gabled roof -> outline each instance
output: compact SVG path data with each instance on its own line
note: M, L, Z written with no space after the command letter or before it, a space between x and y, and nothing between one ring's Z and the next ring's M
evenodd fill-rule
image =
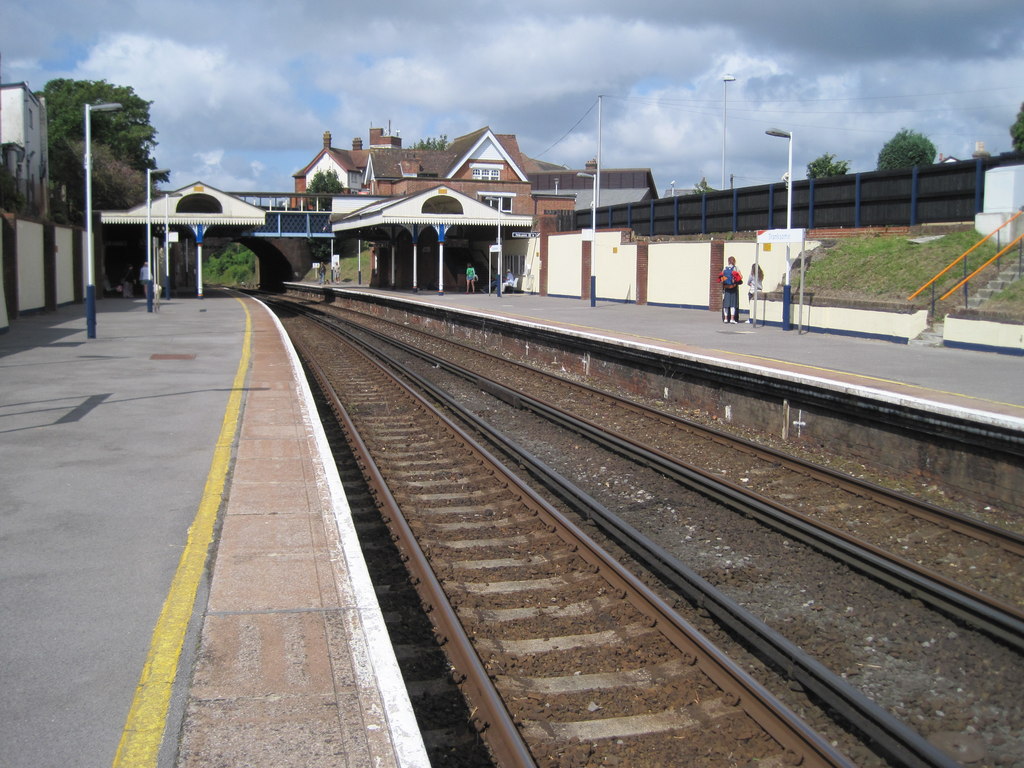
M350 213L331 215L332 228L335 232L393 224L398 225L442 225L446 226L467 225L506 226L516 228L530 228L533 222L533 216L503 213L474 198L459 192L444 184L408 196L379 200Z
M512 169L523 182L528 180L521 166L523 159L515 136L508 134L499 136L493 133L488 126L474 132L453 140L446 151L452 156L452 161L447 169L446 177L450 178L465 164L486 154L488 148L492 148Z
M369 155L369 150L344 150L331 147L323 147L309 164L293 174L293 178L305 177L321 160L326 155L330 157L336 165L348 172L361 172L365 170Z
M266 222L266 211L227 193L199 182L195 183L152 198L152 208L148 213L145 201L134 208L122 211L101 211L101 222L105 224L144 224L149 221L162 223L166 217L171 225L197 225L260 226Z

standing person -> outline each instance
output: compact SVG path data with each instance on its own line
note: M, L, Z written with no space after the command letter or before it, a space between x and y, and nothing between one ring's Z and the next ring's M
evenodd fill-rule
M466 275L466 293L475 292L475 286L477 279L475 268L471 264L467 264Z
M720 274L718 279L723 289L723 299L722 303L723 315L723 322L734 324L738 323L738 288L743 282L742 275L735 265L735 257L730 256L727 261L727 265Z

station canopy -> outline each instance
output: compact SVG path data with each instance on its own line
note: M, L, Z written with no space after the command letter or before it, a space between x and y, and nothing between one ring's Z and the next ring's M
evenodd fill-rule
M145 202L128 210L120 211L102 211L100 215L103 225L130 224L162 224L165 220L172 226L202 226L206 229L217 227L250 228L263 226L266 221L266 211L227 193L204 184L197 182L178 189L153 196L149 212Z
M458 226L504 227L529 230L533 224L533 216L527 215L504 213L479 200L443 185L406 196L378 200L352 212L332 214L331 225L334 232L353 232L392 226L401 226L411 230L415 226L431 226L448 228Z

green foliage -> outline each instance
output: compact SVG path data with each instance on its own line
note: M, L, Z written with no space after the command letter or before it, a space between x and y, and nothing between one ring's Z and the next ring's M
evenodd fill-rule
M26 201L23 195L18 192L16 180L5 166L0 166L0 210L13 213L19 213L23 211Z
M328 171L317 171L312 178L307 186L307 192L311 193L326 194L339 194L345 192L345 187L338 176L336 170L332 169Z
M1015 123L1009 128L1014 151L1024 152L1024 103L1022 103L1021 108L1018 114Z
M409 148L414 149L437 151L442 151L448 148L450 143L446 134L441 134L440 136L421 139Z
M849 171L849 162L841 160L836 162L834 154L826 153L809 163L807 167L807 178L824 178L833 176L846 175Z
M883 237L871 236L843 238L820 255L816 254L806 272L806 288L824 296L902 301L978 242L982 238L973 230L948 234L938 239L922 243L912 243L908 237ZM971 271L995 254L995 246L988 242L969 254L967 269ZM938 282L939 296L964 276L964 269L961 263ZM800 276L795 271L791 279L795 284Z
M698 183L694 185L694 193L699 194L703 194L714 190L709 184L706 177L702 177Z
M203 272L204 282L211 284L239 286L237 285L255 285L256 280L255 269L256 258L254 253L247 248L237 243L233 243L208 258L203 265Z
M936 155L936 149L933 143L922 134L905 128L898 131L882 148L878 156L877 170L897 170L911 167L932 164Z
M120 103L123 109L115 112L91 112L92 164L94 173L110 158L116 159L118 166L109 173L117 175L132 174L142 181L126 181L115 188L136 187L140 192L135 198L126 200L124 196L109 197L93 183L93 209L127 207L138 202L145 194L145 170L157 167L151 153L156 145L156 131L150 124L149 103L136 95L131 87L113 85L104 81L81 81L58 79L48 81L40 95L46 100L48 123L48 147L53 210L64 214L71 221L82 221L84 209L84 172L85 104ZM157 175L154 180L166 180L166 176ZM110 148L105 155L98 147Z

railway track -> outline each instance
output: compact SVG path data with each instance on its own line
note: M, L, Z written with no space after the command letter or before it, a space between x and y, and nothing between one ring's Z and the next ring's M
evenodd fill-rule
M864 734L875 752L884 755L886 765L953 765L947 753L957 754L962 741L950 734L945 735L944 752L939 750L853 689L836 675L830 673L800 650L772 635L761 622L746 616L700 579L682 567L656 545L635 532L623 531L629 528L589 498L589 511L581 510L581 514L592 519L606 518L611 523L599 522L599 526L627 544L623 548L642 562L675 590L691 599L731 631L755 637L754 644L761 646L757 652L770 663L784 669L794 687L804 689ZM565 494L579 498L583 496L578 489L571 489ZM430 388L429 382L419 381L418 385ZM371 341L370 346L376 348L384 345ZM450 408L457 409L457 404L448 403ZM403 375L415 377L409 370ZM487 387L494 392L494 384Z
M466 345L382 320L335 309L332 313L357 323L378 338L445 368L520 408L528 408L573 429L669 470L682 482L731 501L770 526L779 527L852 565L981 629L1022 651L1024 646L1024 536L916 498L721 431ZM515 382L507 387L495 382Z
M617 760L620 765L795 765L850 765L848 761L677 615L672 608L607 554L566 518L500 465L475 441L354 348L340 345L323 329L306 326L301 332L288 328L314 366L323 389L337 393L330 397L411 572L468 701L478 727L500 765L595 765ZM329 360L313 352L330 344Z

